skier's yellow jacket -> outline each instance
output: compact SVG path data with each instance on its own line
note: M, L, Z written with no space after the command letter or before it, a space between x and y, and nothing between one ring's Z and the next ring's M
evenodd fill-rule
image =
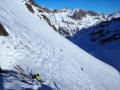
M36 74L35 77L36 80L41 81L42 81L42 77L38 74Z

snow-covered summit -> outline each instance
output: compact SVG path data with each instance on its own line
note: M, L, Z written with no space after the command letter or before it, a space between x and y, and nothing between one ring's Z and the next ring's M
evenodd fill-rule
M53 30L42 17L42 15L41 14L37 14L37 12L32 12L38 8L35 7L33 8L25 2L21 0L0 0L0 23L5 28L1 30L5 30L9 35L5 36L0 36L0 66L4 69L11 70L15 70L14 66L18 65L22 67L25 71L26 73L30 73L32 71L33 74L38 73L40 73L46 84L47 85L53 88L53 90L105 90L120 90L120 76L118 71L112 67L102 62L95 58L76 46ZM21 90L25 88L30 88L34 90L39 90L37 89L41 86L37 85L30 85L22 82L13 75L9 75L4 77L0 76L0 85L2 85L2 89L6 90L7 89L17 90ZM57 84L54 86L53 81ZM57 89L55 87L57 85Z

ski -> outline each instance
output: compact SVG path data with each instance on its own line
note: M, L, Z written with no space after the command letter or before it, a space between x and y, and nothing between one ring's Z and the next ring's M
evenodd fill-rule
M25 71L18 65L16 65L17 67L23 71Z
M23 69L18 65L14 66L14 68L20 72L17 72L23 76L23 77L27 78L32 79L32 77L26 74L25 73Z

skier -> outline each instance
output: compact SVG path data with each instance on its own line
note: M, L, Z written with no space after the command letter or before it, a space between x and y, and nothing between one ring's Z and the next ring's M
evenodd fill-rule
M18 73L22 76L23 80L21 80L25 82L27 81L23 79L29 79L27 80L32 79L33 79L40 82L41 84L45 81L43 81L41 76L39 75L41 74L32 74L32 70L29 74L29 75L25 73L24 69L21 69L23 68L18 65L14 66L14 68L19 71Z
M41 78L40 74L34 74L36 75L32 75L32 78L38 81L43 82L42 77Z

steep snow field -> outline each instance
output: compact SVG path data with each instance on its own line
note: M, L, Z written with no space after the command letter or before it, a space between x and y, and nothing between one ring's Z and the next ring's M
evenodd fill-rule
M44 20L40 20L40 18L34 14L31 13L26 7L22 1L23 0L0 0L0 22L5 28L9 35L8 37L0 36L0 65L3 69L14 70L14 66L19 64L22 68L28 72L32 71L34 73L40 73L43 78L47 84L54 88L53 84L53 80L55 82L60 90L120 90L120 77L119 72L110 66L100 61L87 53L73 44L53 30ZM28 85L26 85L18 80L10 77L6 77L10 79L3 78L3 87L6 89L11 89L20 90L24 87L25 88L32 88L35 90L40 87ZM83 68L83 71L80 69Z

